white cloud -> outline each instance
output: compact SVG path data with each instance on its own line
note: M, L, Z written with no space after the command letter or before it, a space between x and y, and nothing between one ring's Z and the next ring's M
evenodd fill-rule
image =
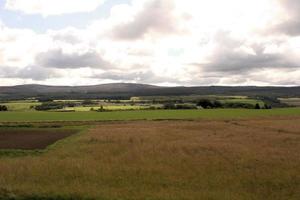
M29 80L39 83L67 85L92 84L123 81L130 82L142 82L155 84L184 85L287 85L300 84L300 67L297 62L300 58L300 37L287 31L281 34L273 30L279 25L298 16L296 12L287 13L287 9L282 2L297 2L293 0L229 0L225 1L215 0L184 0L132 0L130 4L114 5L108 17L99 19L87 24L86 28L78 29L71 27L39 33L26 29L12 29L0 24L0 70L4 66L16 66L18 73L8 73L5 79L9 85L12 81L6 80L16 78L16 84L20 79ZM54 5L57 0L51 1L39 1L27 0L34 2L46 2ZM58 73L60 76L47 76L47 73L52 74ZM42 14L38 8L33 12ZM49 10L42 15L51 15ZM61 0L63 5L69 1ZM55 10L53 6L53 12L63 12ZM31 76L30 72L38 72ZM38 81L38 73L42 74ZM287 7L294 7L292 3ZM283 72L288 75L282 77Z
M53 49L55 50L51 50L37 54L35 60L37 65L40 66L48 68L54 68L69 69L84 68L88 67L91 68L106 69L112 66L109 62L105 61L98 52L94 51L90 51L81 53L77 53L77 52L69 54L62 51L62 49Z
M90 12L94 10L104 2L104 0L6 0L5 8L9 10L18 11L20 11L26 14L40 14L44 16L57 15L72 13L85 12Z

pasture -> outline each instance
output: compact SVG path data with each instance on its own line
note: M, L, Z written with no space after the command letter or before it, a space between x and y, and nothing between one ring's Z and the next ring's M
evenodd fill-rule
M41 199L45 200L56 199L64 200L79 199L116 200L138 200L142 199L153 200L197 200L201 199L222 200L298 200L300 196L300 132L300 117L270 117L263 119L249 119L178 121L157 121L103 122L93 126L78 134L55 144L52 148L41 154L36 154L17 157L4 156L0 157L0 199L13 199L18 200Z
M300 98L280 98L279 100L283 103L287 104L288 105L293 106L300 107Z
M214 109L186 110L150 110L128 111L100 112L35 112L37 111L29 112L0 112L0 122L28 122L63 121L112 121L145 120L165 120L170 119L175 120L184 119L188 120L207 119L225 119L248 118L262 117L283 116L300 116L300 108L284 108L282 109L261 110L247 109Z
M225 103L241 103L254 105L258 104L262 107L263 107L265 103L263 101L259 100L244 98L239 99L237 98L234 98L230 99L220 100L220 102Z
M2 104L8 107L8 110L13 111L17 111L21 112L28 111L34 111L33 107L36 106L40 105L42 103L36 102L21 101L17 101L13 102L10 102Z
M177 104L191 105L196 106L197 102L200 100L206 99L212 101L218 101L223 104L244 104L253 105L259 104L262 109L265 104L263 101L245 96L236 96L202 95L191 95L189 96L167 96L133 97L129 100L107 100L103 99L85 100L55 100L48 102L40 102L37 100L29 100L9 101L1 103L0 104L1 105L7 106L8 110L14 112L32 112L37 110L35 108L45 103L51 103L62 104L63 108L52 109L52 111L80 112L95 111L101 109L107 111L119 111L142 110L149 110L162 109L164 106L164 104L172 103Z
M93 110L98 110L102 108L108 111L120 111L137 110L141 110L149 108L149 106L130 105L129 105L108 105L104 106L78 106L71 108L73 107L69 107L62 109L66 111L84 112L90 111Z

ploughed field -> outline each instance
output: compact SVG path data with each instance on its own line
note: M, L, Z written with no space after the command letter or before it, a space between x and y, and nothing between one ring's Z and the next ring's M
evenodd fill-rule
M0 197L14 197L14 199L74 199L133 200L145 199L150 200L199 200L203 199L222 200L300 200L300 118L293 116L288 117L257 119L174 121L144 121L122 122L102 122L56 146L42 154L23 157L0 157Z
M76 133L76 130L60 129L49 129L41 128L37 129L27 128L0 128L0 150L3 149L10 149L29 150L44 149L48 146L56 142L57 141L70 136Z

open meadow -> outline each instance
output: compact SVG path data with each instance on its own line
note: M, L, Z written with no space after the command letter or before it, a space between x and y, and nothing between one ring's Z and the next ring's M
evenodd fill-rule
M45 150L22 152L25 154L0 154L0 199L45 199L62 199L137 200L143 199L152 200L197 200L201 199L226 200L298 200L300 196L300 116L283 116L281 117L230 119L207 119L188 121L161 121L101 122L96 123L92 126L76 127L82 130L74 135L53 144ZM55 133L58 128L40 123L28 129L40 130L41 134ZM7 126L0 131L0 139L8 128L13 133L17 128ZM42 133L45 128L49 129L47 133ZM22 126L21 130L27 129Z
M30 112L0 112L0 122L9 122L13 123L18 122L38 122L57 121L61 122L66 121L111 121L144 120L152 120L181 119L189 119L193 120L200 119L224 119L247 118L259 117L286 116L300 116L300 108L283 108L281 109L262 110L246 109L217 109L209 110L211 109L191 110L151 110L129 111L100 112L38 112L34 111Z
M300 137L299 132L300 108L281 108L267 109L263 101L242 96L207 96L200 106L195 102L200 96L188 96L184 97L148 97L148 99L114 100L79 100L40 102L33 100L8 101L3 104L8 110L0 113L0 199L23 200L31 199L44 200L56 199L67 200L75 199L132 200L144 199L153 200L210 199L214 200L287 199L298 199L300 186L300 161L297 156L300 152ZM225 108L227 105L247 106L249 108ZM225 107L212 109L216 101ZM263 109L254 109L256 104Z

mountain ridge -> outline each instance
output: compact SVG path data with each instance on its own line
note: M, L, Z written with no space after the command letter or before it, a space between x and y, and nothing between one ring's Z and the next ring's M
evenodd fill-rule
M122 83L112 83L108 84L93 85L71 86L55 86L34 84L10 86L0 86L0 100L11 99L38 98L51 98L70 99L77 98L81 99L96 98L129 98L133 96L160 96L183 95L233 95L256 96L281 97L300 97L300 87L298 86L293 87L261 86L194 86L190 87L182 86L171 87L150 85L148 84Z

